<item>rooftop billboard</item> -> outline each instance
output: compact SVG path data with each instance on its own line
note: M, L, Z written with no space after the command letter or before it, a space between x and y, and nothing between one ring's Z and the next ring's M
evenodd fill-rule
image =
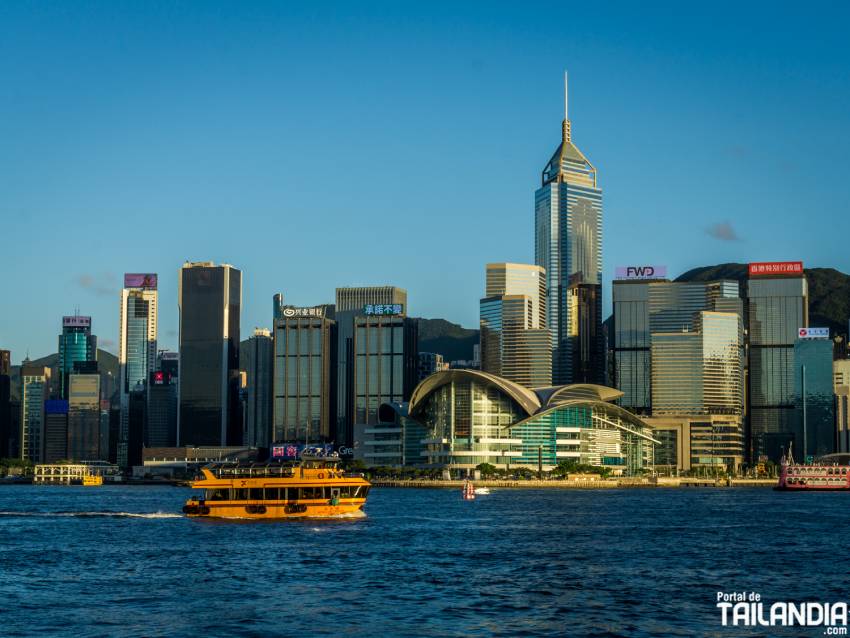
M91 327L91 316L63 316L63 327Z
M630 266L617 266L615 270L615 278L619 280L638 279L662 279L667 277L667 265L632 265Z
M124 276L124 288L132 288L157 289L157 274L153 273L126 273Z
M748 271L750 277L778 275L802 275L804 271L802 261L791 261L789 262L756 262L750 263Z

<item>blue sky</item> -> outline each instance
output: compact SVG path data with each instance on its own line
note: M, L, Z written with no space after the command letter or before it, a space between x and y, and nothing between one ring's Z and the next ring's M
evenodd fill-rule
M408 288L410 314L476 325L487 261L533 261L533 196L542 168L560 140L563 69L569 69L573 139L598 168L604 195L604 268L608 280L617 264L666 263L674 276L694 266L730 261L803 259L807 266L831 266L850 273L850 153L850 50L846 38L848 3L685 5L634 3L210 3L152 2L7 2L0 4L0 249L5 269L0 284L0 347L12 349L14 362L54 352L62 314L90 314L102 346L116 350L119 288L123 272L157 272L160 276L160 345L177 347L177 271L185 259L233 263L244 271L242 333L270 324L271 296L281 290L290 304L331 302L336 285L392 284Z

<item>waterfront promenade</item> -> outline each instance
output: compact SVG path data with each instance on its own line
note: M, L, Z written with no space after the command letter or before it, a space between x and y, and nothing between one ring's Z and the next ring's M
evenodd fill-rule
M693 487L774 487L778 481L774 478L760 479L733 478L656 477L649 478L618 478L591 480L501 480L497 479L489 480L482 479L473 481L476 487L519 489L606 489L631 488L670 488ZM426 488L445 488L462 489L465 480L382 479L374 478L370 482L377 487Z

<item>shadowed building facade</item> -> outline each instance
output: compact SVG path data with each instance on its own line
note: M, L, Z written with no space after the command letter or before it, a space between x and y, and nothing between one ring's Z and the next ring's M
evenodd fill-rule
M45 401L49 398L51 374L50 368L39 366L31 366L27 360L23 362L21 373L21 411L19 444L20 448L20 458L38 463L43 460L44 449Z
M416 383L418 359L418 348L415 337L417 329L415 321L407 318L407 293L405 289L392 286L336 288L335 318L337 331L336 390L337 403L336 427L333 437L336 443L348 447L354 446L354 423L375 423L379 405L385 401L405 402ZM396 354L403 357L404 363L397 366ZM363 376L367 369L370 376Z
M213 446L240 445L242 432L239 399L239 364L241 285L241 271L227 264L217 265L211 262L187 262L181 269L179 275L179 311L180 315L179 350L180 379L178 386L178 446Z
M273 400L272 396L273 358L273 338L270 330L256 327L252 336L240 344L240 367L246 374L244 427L243 441L246 446L259 447L268 447L272 440Z
M337 346L336 341L336 323L326 315L327 306L304 308L284 306L274 322L273 401L273 422L272 441L292 443L318 443L331 441L336 405L335 382Z
M808 285L800 262L787 262L795 267L778 272L774 269L760 270L764 266L775 266L779 264L750 264L747 289L749 350L748 357L748 412L749 432L747 437L751 461L755 462L765 456L777 462L795 431L795 376L794 347L799 329L808 327Z

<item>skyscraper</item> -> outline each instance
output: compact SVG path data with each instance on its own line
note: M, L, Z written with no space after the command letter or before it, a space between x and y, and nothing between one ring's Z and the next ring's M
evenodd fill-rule
M180 332L179 336L180 376L178 387L178 446L220 446L241 444L241 421L238 395L241 292L241 271L227 264L217 266L211 262L186 262L180 270L179 293Z
M361 317L396 316L405 318L407 310L407 291L401 288L390 286L376 286L372 287L336 288L335 320L337 329L336 393L337 397L336 430L333 436L338 443L348 446L353 445L353 429L355 421L355 389L354 385L355 367L355 321ZM419 358L413 353L413 358Z
M69 377L67 458L74 461L95 460L100 459L100 424L101 420L100 399L100 374L84 374L72 373Z
M45 405L44 452L43 461L47 463L55 463L61 460L68 459L68 408L69 402L65 400L47 400Z
M618 267L618 278L613 281L613 385L625 393L619 404L638 414L652 413L650 340L653 333L669 333L695 330L700 311L733 312L743 319L743 304L739 296L739 282L724 280L709 282L672 282L665 279L666 266ZM652 278L627 274L652 270ZM743 338L739 341L743 356Z
M20 454L22 459L37 463L42 461L44 450L45 401L49 398L51 373L50 368L30 365L28 360L23 362L21 373L21 417Z
M75 315L63 317L62 333L59 337L58 391L61 398L68 399L69 376L73 373L75 363L95 362L97 358L97 337L91 334L92 326L91 317Z
M244 445L266 447L272 442L272 381L274 360L273 341L270 329L255 328L252 336L240 344L240 369L246 373L246 402L244 418Z
M508 263L491 263L486 266L486 296L480 300L480 333L482 370L503 377L527 387L544 387L552 384L552 363L551 334L546 325L546 292L545 271L539 266Z
M648 420L662 444L660 457L669 459L676 458L676 463L682 470L704 465L719 470L735 471L744 460L743 411L743 379L742 320L737 312L698 312L693 321L693 330L686 327L676 331L651 333L652 418ZM682 448L684 442L690 450L689 459L681 459L674 451Z
M808 287L801 262L750 263L747 290L749 355L748 382L748 412L749 430L747 438L751 460L756 462L764 455L777 462L795 429L794 419L795 399L794 382L795 378L794 347L799 329L808 327Z
M130 394L134 392L145 394L150 373L155 369L157 353L157 274L125 274L121 298L119 318L119 383L121 418L117 448L118 462L123 468L127 463L128 434L130 429ZM144 429L144 424L133 424L138 428Z
M565 116L562 127L562 141L542 172L541 186L535 193L535 263L543 268L546 274L548 322L553 342L553 381L556 385L575 382L576 367L573 361L576 351L580 352L582 335L570 331L582 328L582 324L571 323L568 289L571 284L601 286L602 254L602 192L597 183L597 171L572 142L571 125L568 114L567 86L565 74ZM584 367L604 370L604 352L598 350L598 341L594 338L584 340L595 349L589 356L595 362ZM590 327L594 334L601 334L601 316L597 314L591 318L594 325ZM603 358L597 365L595 359Z
M11 427L12 414L11 413L11 354L9 350L0 350L0 458L6 458L10 456L11 440L12 436Z
M147 408L145 412L147 421L144 436L144 447L177 447L177 386L178 382L176 371L172 373L164 369L158 369L151 373L148 387Z
M274 378L273 387L274 403L273 416L274 428L269 434L274 442L317 443L332 441L335 426L336 406L336 365L337 347L335 322L325 316L326 306L302 307L284 306L274 324Z
M806 456L816 457L836 452L835 388L833 372L833 343L826 330L823 337L810 338L806 335L797 339L794 345L794 408L795 453L802 462Z

